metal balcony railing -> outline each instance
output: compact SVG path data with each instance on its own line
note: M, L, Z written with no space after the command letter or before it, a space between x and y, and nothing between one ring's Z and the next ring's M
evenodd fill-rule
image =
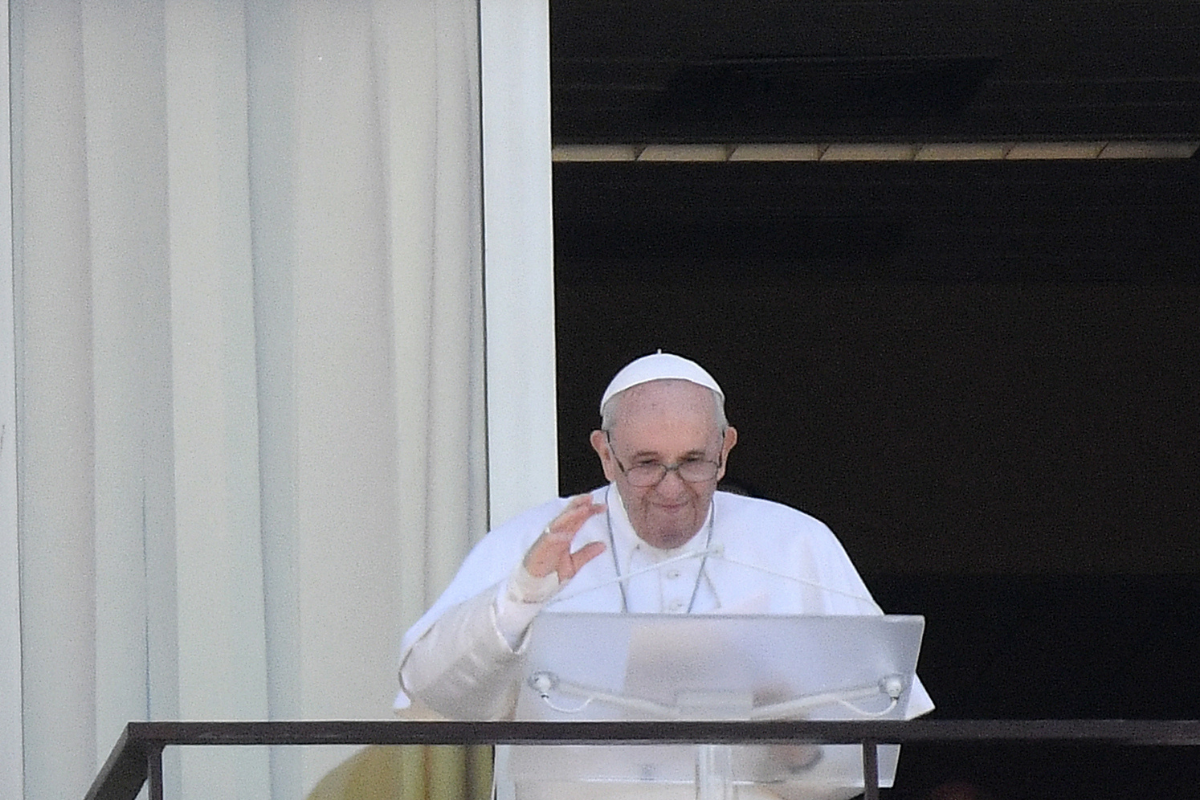
M385 745L593 744L862 744L865 800L878 799L877 747L881 744L990 742L1102 744L1128 746L1169 746L1200 747L1200 720L937 720L836 722L777 720L773 721L562 722L340 721L211 722L129 722L86 796L86 800L133 800L148 781L150 800L163 800L162 757L166 747L265 745Z

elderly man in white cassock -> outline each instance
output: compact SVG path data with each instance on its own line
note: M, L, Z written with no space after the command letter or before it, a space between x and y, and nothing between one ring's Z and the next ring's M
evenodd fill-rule
M462 719L507 719L514 713L519 686L518 666L531 624L539 614L572 611L673 614L720 614L857 615L881 613L839 542L822 522L785 505L716 490L738 435L725 418L723 390L704 368L677 355L658 353L632 361L613 378L601 401L601 427L589 437L609 483L587 494L552 501L524 513L488 533L470 553L446 591L404 637L400 659L401 707L415 700L448 717ZM910 693L906 718L922 714L933 706L919 681Z

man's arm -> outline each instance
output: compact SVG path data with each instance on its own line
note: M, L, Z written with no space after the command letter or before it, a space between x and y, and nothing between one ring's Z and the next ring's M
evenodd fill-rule
M405 693L437 712L453 719L502 719L510 717L515 706L518 655L499 631L496 616L496 590L491 588L477 596L448 610L410 649L400 666L400 682Z
M575 551L570 550L573 538L586 521L606 508L586 494L570 499L565 509L549 523L502 586L489 588L474 597L447 610L409 650L400 665L400 679L404 692L441 714L457 719L500 719L512 716L517 692L519 655L530 624L549 599L589 561L606 549L602 542L590 542Z

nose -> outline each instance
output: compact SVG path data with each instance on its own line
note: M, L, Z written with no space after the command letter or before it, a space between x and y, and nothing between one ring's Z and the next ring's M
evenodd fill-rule
M656 487L656 491L667 496L680 496L686 493L688 488L687 483L680 475L677 467L672 469L668 469Z

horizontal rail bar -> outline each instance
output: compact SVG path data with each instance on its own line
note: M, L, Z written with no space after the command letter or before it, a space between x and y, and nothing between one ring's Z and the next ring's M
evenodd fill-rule
M850 744L868 741L890 744L981 741L1050 742L1136 746L1200 746L1200 720L932 720L814 721L790 720L750 721L593 721L563 722L499 721L479 722L441 721L263 721L229 722L166 721L129 723L88 793L85 800L133 800L147 779L147 753L169 746L583 744L658 744L681 743L726 744L786 744L805 743Z
M426 744L594 744L619 742L629 744L694 743L855 743L868 738L895 744L924 741L1003 740L1014 741L1074 740L1135 745L1200 745L1200 720L1023 720L729 721L499 721L481 722L441 721L285 721L263 722L130 722L126 728L130 740L161 745Z

